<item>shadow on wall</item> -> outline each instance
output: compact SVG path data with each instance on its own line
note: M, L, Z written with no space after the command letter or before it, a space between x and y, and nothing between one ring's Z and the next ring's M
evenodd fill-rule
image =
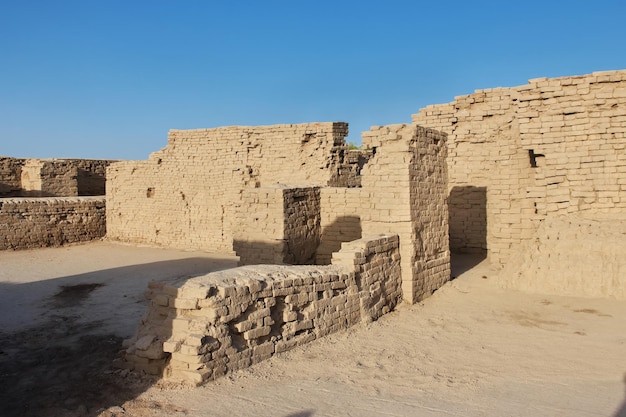
M616 413L614 416L615 417L626 417L626 398L625 399L620 408ZM624 377L623 380L626 387L626 374L624 374ZM626 397L626 393L625 392L625 397Z
M464 186L460 187L453 187L450 192L448 201L449 215L449 230L451 261L454 272L452 277L455 277L471 268L486 258L487 254L487 187ZM458 256L460 254L474 254L470 257Z
M235 266L235 259L194 257L185 259L149 263L103 270L65 277L20 284L0 282L0 415L7 417L51 416L68 415L94 416L102 411L134 399L150 387L156 380L112 368L112 362L118 355L122 341L134 331L138 319L146 310L146 302L143 295L149 281L158 280L186 279ZM149 415L152 409L170 409L176 411L174 406L147 401L132 405L142 409L128 410L129 415Z
M362 238L362 230L360 216L341 216L336 219L329 225L323 227L320 244L317 251L316 263L322 265L331 264L332 253L337 252L341 249L341 243L348 242Z
M105 189L105 184L106 180L105 175L96 173L83 169L78 169L77 179L78 193L79 196L97 196L106 194Z

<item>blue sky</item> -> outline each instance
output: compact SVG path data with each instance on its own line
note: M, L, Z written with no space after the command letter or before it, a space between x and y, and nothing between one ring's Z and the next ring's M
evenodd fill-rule
M427 105L452 101L456 95L470 94L475 89L524 85L529 78L585 74L601 70L626 69L626 1L446 1L272 1L141 1L137 0L17 1L0 0L0 155L22 157L58 157L142 159L166 145L168 130L236 125L259 125L324 121L347 121L350 125L349 141L360 143L360 133L373 125L410 122L410 115Z

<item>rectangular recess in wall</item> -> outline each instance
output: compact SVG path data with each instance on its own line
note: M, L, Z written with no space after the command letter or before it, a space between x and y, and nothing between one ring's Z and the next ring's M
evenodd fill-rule
M537 158L539 157L543 157L546 155L540 154L536 154L533 149L529 149L528 151L529 155L530 164L532 168L536 168L538 167L537 162Z

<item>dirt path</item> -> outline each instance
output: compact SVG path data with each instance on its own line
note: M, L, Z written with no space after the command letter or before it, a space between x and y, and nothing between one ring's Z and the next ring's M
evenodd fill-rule
M18 415L6 403L37 404L38 415L165 416L301 416L626 416L625 396L626 352L626 301L534 295L499 289L496 275L485 262L469 270L417 306L404 306L378 321L350 329L277 356L268 361L199 388L188 388L109 370L107 361L117 353L119 339L128 335L144 307L140 297L150 276L161 278L198 273L198 269L227 267L234 259L203 258L201 254L119 246L107 242L66 248L0 254L0 281L25 282L6 286L13 294L0 291L0 326L5 326L8 309L21 308L27 310L13 316L36 323L26 332L10 324L3 328L0 358L0 415ZM73 263L87 256L99 259L93 262ZM189 272L178 272L182 265L194 265ZM132 312L139 313L128 320L119 317ZM27 293L34 288L38 290L39 297ZM27 389L13 389L18 384L26 384ZM14 301L28 299L27 305Z

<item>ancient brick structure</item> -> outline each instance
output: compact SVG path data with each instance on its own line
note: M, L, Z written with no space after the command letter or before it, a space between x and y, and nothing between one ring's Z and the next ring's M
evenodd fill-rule
M347 134L347 123L311 123L310 124L249 127L228 127L209 129L170 131L167 147L151 155L149 161L130 161L117 163L110 168L107 175L107 217L108 237L117 240L181 248L191 248L232 254L236 214L241 204L243 189L270 186L281 183L296 186L326 186L338 169L339 159L335 156L348 149L343 139Z
M102 160L68 159L25 159L0 157L0 197L64 197L105 195L105 182L106 168L114 161Z
M103 237L106 231L105 214L105 197L98 197L20 198L6 198L0 199L0 250L36 248L50 246L58 246L69 243L82 242Z
M25 161L24 159L5 157L0 157L0 197L15 196L22 190L21 178L21 171Z
M109 238L132 242L232 253L234 248L242 264L275 263L300 264L327 263L341 244L368 235L383 233L399 234L401 243L404 300L415 302L428 295L449 279L449 258L446 197L447 187L445 134L408 124L379 127L364 135L364 144L368 151L349 153L343 139L347 132L346 123L317 123L313 124L225 128L171 132L168 146L145 161L113 164L108 172L107 217L107 233Z
M401 300L399 241L397 236L376 236L347 243L333 258L333 266L291 266L261 265L242 267L169 283L152 283L148 292L149 310L133 338L125 342L127 349L121 366L199 384L266 359L278 353L364 321L370 321L391 310Z
M243 190L243 197L236 216L233 247L239 257L241 265L260 264L314 264L316 251L320 242L320 187L300 188L289 188L279 185L273 187L251 188Z
M440 130L448 134L448 149L450 228L450 242L453 250L468 251L487 250L492 263L504 265L523 243L534 239L538 229L547 217L601 213L618 215L626 210L626 71L611 71L571 77L533 79L525 86L482 90L469 95L458 97L451 103L426 107L413 117L414 123Z

